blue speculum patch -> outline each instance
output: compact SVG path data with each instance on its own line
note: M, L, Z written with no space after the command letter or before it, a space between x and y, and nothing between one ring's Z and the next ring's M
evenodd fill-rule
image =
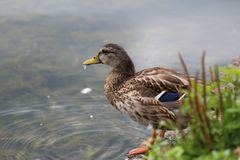
M180 98L180 94L177 92L166 92L158 99L162 102L166 102L175 101L179 99Z

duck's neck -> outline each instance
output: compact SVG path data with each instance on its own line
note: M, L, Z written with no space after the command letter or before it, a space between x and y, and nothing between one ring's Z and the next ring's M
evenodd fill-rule
M106 79L105 87L105 91L109 91L110 92L114 90L119 88L125 81L135 74L135 68L133 63L130 58L129 60L124 61L114 68L108 75Z

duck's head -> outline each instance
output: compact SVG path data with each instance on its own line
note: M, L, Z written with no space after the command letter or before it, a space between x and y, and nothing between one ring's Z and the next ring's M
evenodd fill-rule
M121 72L129 71L134 72L134 66L132 61L125 50L124 49L124 48L116 44L110 43L105 45L104 45L97 54L97 55L92 58L87 60L82 63L85 65L100 64L104 64L109 66L116 70L123 71Z

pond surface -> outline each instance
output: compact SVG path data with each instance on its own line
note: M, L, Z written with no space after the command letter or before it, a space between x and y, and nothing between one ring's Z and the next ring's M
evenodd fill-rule
M134 0L130 2L126 0L115 2L108 0L86 0L82 1L74 0L1 0L0 5L0 160L86 160L90 159L99 160L123 160L128 151L145 140L150 131L134 122L114 109L106 100L103 94L103 88L104 80L109 68L101 65L88 67L87 70L83 70L81 65L82 61L94 55L103 44L110 42L118 43L125 47L135 63L137 69L155 66L166 66L181 69L178 58L178 52L182 52L191 71L199 67L199 59L203 50L207 52L207 65L226 64L240 54L240 0L230 0L195 1L187 0L182 1L174 0L152 0L140 1ZM82 90L89 87L92 91L83 95Z

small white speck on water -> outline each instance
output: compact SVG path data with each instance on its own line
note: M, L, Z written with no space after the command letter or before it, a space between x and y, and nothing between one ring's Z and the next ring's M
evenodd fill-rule
M90 118L93 118L93 115L89 115Z
M86 70L87 69L87 65L83 65L83 69Z
M85 88L81 90L82 95L83 94L87 94L91 92L93 90L90 88Z
M47 97L48 99L52 97L50 96L49 94Z
M35 158L37 159L33 159L36 160L42 160L39 158Z
M49 107L52 109L58 109L64 107L60 105L53 105Z
M38 124L41 126L43 126L43 123Z

